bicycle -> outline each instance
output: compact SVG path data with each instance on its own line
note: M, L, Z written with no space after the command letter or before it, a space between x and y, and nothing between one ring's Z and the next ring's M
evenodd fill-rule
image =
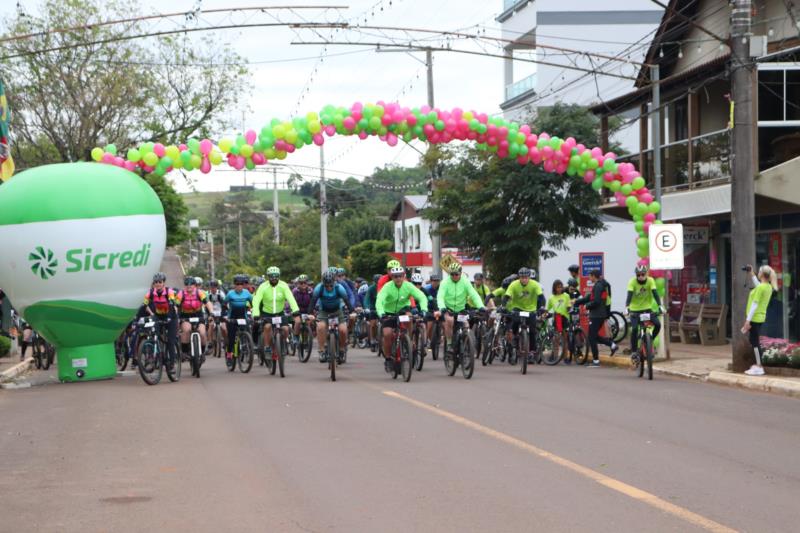
M328 328L327 343L327 353L328 365L330 372L330 378L334 383L336 380L336 367L340 360L339 327L339 318L336 316L330 316L326 319Z
M125 371L129 362L131 362L132 367L136 365L136 356L142 332L142 326L146 319L143 317L138 320L129 324L124 333L116 354L118 369L120 371Z
M543 362L547 365L552 366L559 364L564 356L564 348L561 344L563 339L561 333L556 331L554 322L557 316L551 314L553 322L548 320L549 316L544 314L538 326L537 347L537 363Z
M281 378L285 377L284 366L287 353L288 352L287 341L283 332L284 320L284 315L279 316L265 317L261 318L261 334L259 337L259 342L258 349L261 360L268 370L271 375L275 375L279 369ZM271 343L272 353L270 358L266 357L265 344L266 324L271 324Z
M629 323L623 313L616 311L611 311L607 323L610 331L609 332L611 337L614 342L619 343L627 336L629 325Z
M638 334L638 347L637 351L631 354L631 362L634 370L638 369L638 378L643 377L646 364L649 381L653 379L653 361L654 357L653 340L651 330L654 326L651 316L658 313L646 312L637 312L631 311L630 315L637 316L639 325ZM644 353L641 352L644 348Z
M180 359L172 360L167 349L168 343L166 325L170 319L156 319L151 317L146 319L142 327L144 337L139 345L136 358L138 370L144 382L149 385L155 385L159 383L162 376L163 368L167 369L167 375L170 381L176 382L180 379L181 369Z
M53 362L55 353L54 347L44 339L36 330L32 330L30 344L33 351L34 362L37 369L48 370Z
M500 361L504 362L509 351L506 335L507 326L506 321L506 316L504 313L494 310L490 316L494 321L493 327L488 330L486 338L486 348L482 354L482 365L492 364L495 359L499 357Z
M391 372L392 379L396 379L401 374L405 383L410 381L413 369L413 348L408 333L411 323L411 317L406 314L399 314L393 328L391 346L391 353L394 354Z
M191 327L190 340L190 346L189 359L192 377L200 378L200 368L204 361L204 350L202 346L202 340L198 330L201 321L200 317L191 317L187 319Z
M442 331L442 318L438 319L434 319L431 331L430 345L432 358L434 361L438 360L440 348L441 348L443 338Z
M241 373L249 373L252 367L254 359L254 344L251 331L252 326L248 318L237 318L235 331L229 331L228 335L234 334L234 344L231 358L226 360L226 366L231 373L236 369L237 363Z
M569 350L572 358L578 366L585 363L588 357L588 347L586 335L580 323L580 310L577 306L570 309L570 320L567 339Z
M482 355L486 350L487 342L486 344L487 330L487 316L476 314L472 320L471 325L471 329L475 343L475 357L476 359L480 358L485 367L484 359Z
M521 363L520 370L523 375L527 374L527 368L529 363L528 359L531 354L530 347L530 333L527 319L531 316L531 312L518 310L513 310L511 315L519 318L519 332L513 335L509 353L509 363L515 365L518 359Z
M445 342L445 352L443 357L446 370L449 376L453 376L460 365L462 370L462 374L465 379L471 379L474 371L475 353L475 341L473 333L469 326L470 318L472 313L465 310L457 315L448 311L448 313L454 316L452 344L453 349L451 354L448 350L446 339Z
M311 327L308 321L313 319L313 315L301 314L301 324L299 337L298 350L299 353L298 358L300 362L304 363L308 362L312 352L314 335Z
M351 347L356 347L363 349L367 347L369 342L368 329L369 329L368 314L364 312L358 314L353 331L350 335L350 343Z
M219 358L225 353L226 343L222 333L221 326L222 321L220 316L214 315L213 320L214 325L212 338L209 340L212 357Z
M414 318L414 323L412 333L412 343L414 367L417 372L421 371L423 367L425 358L427 354L426 345L426 327L424 315L416 315Z

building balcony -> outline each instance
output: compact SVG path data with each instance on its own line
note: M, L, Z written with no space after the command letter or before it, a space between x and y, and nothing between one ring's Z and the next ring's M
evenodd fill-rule
M536 95L536 73L506 86L505 91L505 101L500 104L500 108L506 112L510 109L522 107L526 101Z
M504 22L513 16L514 13L528 4L532 0L504 0L503 5L503 10L501 14L497 16L495 20L498 22Z

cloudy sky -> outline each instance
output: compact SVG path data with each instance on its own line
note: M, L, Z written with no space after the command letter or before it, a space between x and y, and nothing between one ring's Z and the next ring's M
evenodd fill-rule
M384 41L387 37L374 30L368 35L321 30L318 36L308 30L293 30L281 27L230 29L213 35L227 41L250 62L251 78L247 100L227 111L237 124L258 131L273 118L288 119L296 109L301 114L319 110L326 104L349 105L356 101L394 100L410 107L425 105L427 97L424 53L377 53L371 46L329 46L325 52L321 46L291 45L294 40L318 40L325 36L340 41ZM494 19L502 9L502 0L289 0L277 4L347 6L344 10L324 9L269 12L282 21L306 20L317 22L349 21L372 25L410 27L437 30L462 30L469 33L484 31L491 36L499 36L499 26ZM495 114L503 97L503 63L501 59L436 51L434 55L435 102L438 107L451 108L455 106ZM375 168L388 164L411 166L417 163L419 155L414 149L401 143L393 149L373 138L364 141L343 137L326 138L325 154L330 177L369 175ZM199 4L204 9L276 5L265 0L174 0L169 2L138 0L136 14L189 11ZM196 171L190 175L191 185L180 175L173 177L178 190L227 190L230 185L244 183L245 177L239 172L215 172L205 176ZM309 146L289 156L285 162L297 165L300 172L318 175L319 149ZM201 14L203 24L238 24L255 21L268 22L269 15L237 14ZM500 53L499 45L481 44L468 40L451 44L462 49ZM0 0L0 16L11 15L17 8L17 0ZM173 28L184 21L180 17L147 26L152 30ZM247 182L265 182L268 174L249 172ZM23 9L35 13L39 1L22 0ZM219 137L237 135L238 130L219 133Z

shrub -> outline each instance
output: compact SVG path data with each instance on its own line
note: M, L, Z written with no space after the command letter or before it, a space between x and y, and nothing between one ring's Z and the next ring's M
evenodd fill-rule
M5 357L9 353L11 346L11 340L4 336L0 336L0 357Z
M800 353L796 353L792 355L791 355L788 362L788 367L796 369L800 369Z

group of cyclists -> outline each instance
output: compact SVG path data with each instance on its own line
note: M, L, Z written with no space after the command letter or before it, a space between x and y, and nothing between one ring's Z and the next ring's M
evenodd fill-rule
M226 359L230 365L234 354L234 333L241 319L246 319L263 365L279 347L273 346L273 327L279 327L281 336L289 346L297 347L303 326L317 337L319 362L328 362L329 354L335 354L339 365L346 360L349 335L359 320L358 333L366 346L383 357L386 372L397 374L399 363L393 352L393 344L400 322L419 321L424 337L418 357L425 357L427 350L437 349L443 341L445 361L456 356L453 338L456 321L464 321L468 313L470 326L479 321L486 325L485 331L496 331L495 322L502 321L502 340L505 346L513 346L526 363L537 363L537 331L546 324L553 340L552 352L560 350L558 360L567 363L584 361L590 367L598 367L598 344L607 344L613 356L618 347L615 341L600 334L610 310L610 286L597 271L591 273L591 289L583 296L579 290L578 265L571 265L566 283L555 279L547 299L534 269L525 267L503 279L499 287L491 289L480 272L470 281L457 262L451 264L443 278L435 273L426 282L419 272L408 273L398 260L390 260L384 274L375 274L370 282L361 278L350 280L345 269L332 267L323 273L318 284L303 274L288 282L281 279L281 270L276 266L268 267L265 278L236 275L227 289L219 279L204 283L202 279L186 276L183 289L168 288L164 273L156 274L137 316L141 320L155 318L165 321L169 364L186 358L190 350L188 337L196 330L203 346L203 360L216 340L221 338ZM646 266L639 265L628 285L626 306L631 313L632 352L637 352L638 314L649 310L648 320L656 336L660 327L657 315L663 312L655 283ZM573 358L574 352L587 350L585 345L576 346L567 333L579 318L581 305L589 315L588 342L593 357ZM335 320L339 347L328 346L328 320ZM518 337L521 326L530 333L527 343L521 346ZM492 349L482 337L475 343L485 351Z

